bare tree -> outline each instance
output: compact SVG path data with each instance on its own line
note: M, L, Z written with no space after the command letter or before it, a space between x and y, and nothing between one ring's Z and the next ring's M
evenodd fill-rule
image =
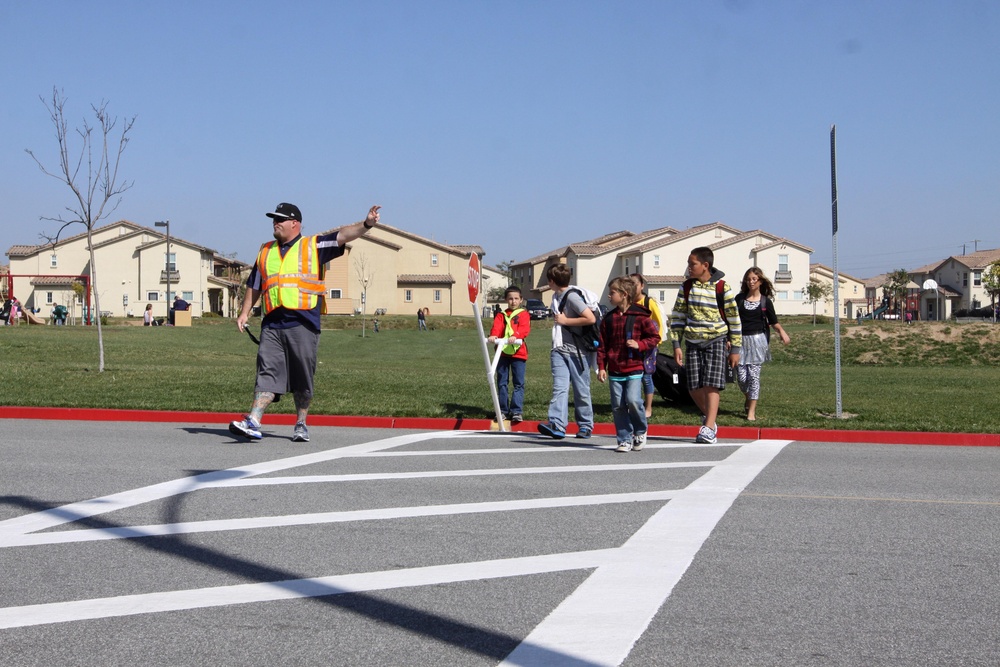
M90 256L90 275L94 301L90 316L96 320L99 351L99 372L104 372L105 362L97 272L92 234L97 223L112 213L121 202L121 195L135 183L119 179L119 167L136 117L121 121L119 134L119 119L108 114L106 101L91 106L96 120L96 126L84 119L82 126L75 129L79 143L78 152L71 147L71 137L65 115L66 96L54 86L50 102L40 96L54 126L59 149L59 169L55 171L48 170L30 149L25 150L44 174L64 183L71 189L75 202L65 208L68 215L39 218L62 224L53 236L41 235L50 244L55 245L64 229L74 224L85 225Z
M367 289L374 284L375 274L374 267L365 253L359 253L354 260L354 266L357 277L362 288L362 304L363 326L362 338L366 336L366 313Z

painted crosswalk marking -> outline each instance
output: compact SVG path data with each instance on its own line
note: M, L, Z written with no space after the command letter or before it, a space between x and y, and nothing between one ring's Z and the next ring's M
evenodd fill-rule
M659 502L663 506L623 544L616 548L341 575L0 608L0 629L239 604L574 570L593 570L584 582L540 623L502 665L616 665L622 662L735 498L778 454L788 441L764 441L726 446L734 450L720 460L661 463L624 463L491 469L441 470L422 472L261 477L265 475L342 458L377 456L489 455L504 451L597 451L594 447L546 449L520 448L391 451L396 448L434 440L469 437L465 432L414 434L184 478L0 521L0 548L37 547L53 544L353 521L363 521L484 512L514 512L534 509L635 502ZM41 532L67 523L196 490L267 485L361 483L368 481L492 475L597 474L627 470L683 468L703 468L706 472L682 489L516 500L210 520L168 524L77 529ZM651 446L690 446L651 442Z

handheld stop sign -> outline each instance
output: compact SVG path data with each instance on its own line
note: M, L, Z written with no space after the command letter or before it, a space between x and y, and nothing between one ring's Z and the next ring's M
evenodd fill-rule
M471 303L476 304L478 296L481 278L481 269L480 260L477 254L473 252L470 257L468 269L468 287L469 299Z
M506 431L499 402L494 373L495 366L491 362L482 323L482 316L479 310L477 301L479 293L481 278L481 266L478 254L474 252L470 255L467 278L469 298L472 305L473 316L477 324L481 349L485 363L486 377L490 390L499 431Z

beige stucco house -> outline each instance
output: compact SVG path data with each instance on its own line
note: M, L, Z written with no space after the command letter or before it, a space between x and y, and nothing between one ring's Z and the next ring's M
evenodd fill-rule
M726 274L726 280L737 289L745 271L752 266L759 266L775 285L777 307L782 314L808 314L809 310L803 294L809 277L809 259L811 248L761 230L743 232L718 221L680 231L669 226L638 233L622 231L566 246L515 264L512 268L513 280L526 289L526 296L552 303L545 275L548 266L554 263L567 263L573 270L574 282L600 294L606 306L606 285L616 276L639 272L646 278L650 296L671 308L683 281L687 259L692 249L701 246L709 246L715 254L715 266Z
M907 307L919 320L931 320L948 319L957 311L984 307L992 303L983 283L983 276L991 264L1000 260L1000 249L990 249L955 256L907 271L910 278L907 296ZM884 288L889 278L888 274L881 274L865 280L866 296L878 317L885 305ZM931 279L937 288L923 289Z
M860 313L868 313L868 299L866 295L866 285L865 281L838 271L838 296L841 306L841 317L853 319ZM810 267L810 279L814 279L831 287L832 291L833 279L833 268L814 262ZM834 306L832 292L830 298L815 304L815 314L830 317L834 316ZM811 304L809 312L814 312Z
M470 255L474 252L482 259L484 252L480 246L443 244L385 224L381 224L346 246L345 254L329 263L325 276L327 291L326 308L328 314L350 315L360 313L415 314L418 309L428 309L430 315L446 315L471 316L474 308L469 299L468 272ZM503 279L498 271L483 267L476 307L479 313L485 305L489 281Z
M991 304L991 299L983 284L983 275L992 263L1000 260L1000 249L990 249L952 257L908 272L914 285L919 288L919 304L920 318L935 320L939 311L944 319L950 317L955 311L980 308ZM933 279L938 285L938 290L924 290L923 286L928 279Z
M115 316L141 316L146 304L152 304L155 318L165 317L172 297L168 298L167 283L169 277L171 294L179 294L190 303L193 316L198 317L209 311L230 317L238 307L235 296L247 264L217 255L213 250L180 238L170 237L170 255L168 259L166 234L158 230L122 220L92 230L100 311ZM90 255L86 232L60 240L56 244L14 245L7 252L10 277L8 290L16 295L26 308L40 309L39 317L47 318L56 303L68 306L71 318L82 317L88 299L78 297L73 288L80 276L91 276Z

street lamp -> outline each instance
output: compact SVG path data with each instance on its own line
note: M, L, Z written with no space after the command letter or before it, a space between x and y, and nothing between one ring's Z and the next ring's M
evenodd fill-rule
M169 315L171 286L170 275L170 233L169 229L170 225L170 221L157 221L154 223L156 227L166 227L166 261L165 265L167 278L167 288L166 292L167 308L168 315Z

